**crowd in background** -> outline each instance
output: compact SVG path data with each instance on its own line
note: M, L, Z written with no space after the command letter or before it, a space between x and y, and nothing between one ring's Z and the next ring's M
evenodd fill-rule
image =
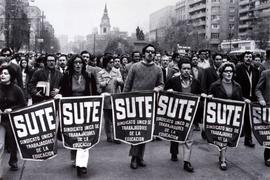
M241 100L245 101L258 102L263 106L270 103L269 77L270 61L270 50L266 50L266 55L254 54L250 52L246 52L240 55L235 55L216 53L206 49L195 51L187 51L185 54L176 52L170 54L161 52L157 52L154 46L148 45L141 51L135 51L130 54L116 54L106 53L101 56L95 56L87 51L83 51L79 54L31 54L13 53L12 49L6 48L2 49L0 55L0 75L1 79L0 88L0 107L2 116L0 127L0 162L1 164L5 147L10 153L10 157L9 164L12 170L18 170L17 159L17 148L6 113L18 108L44 101L55 97L59 95L64 96L79 96L96 95L101 94L105 96L104 107L105 130L108 143L113 143L120 144L120 141L115 140L113 136L112 121L112 111L110 99L110 94L125 92L145 90L169 90L195 94L205 94L226 99ZM77 169L78 176L87 173L88 151L78 150L76 151L71 151L71 159L73 164ZM132 169L136 169L140 166L147 166L143 160L144 146L137 148L132 146L130 151L131 161L130 165ZM255 146L252 139L251 127L249 122L248 111L246 111L245 116L243 132L245 139L244 144L249 147L253 148ZM193 168L189 161L191 152L192 140L192 134L190 134L188 140L185 144L187 154L184 158L184 169L189 172L193 172ZM194 131L200 131L200 126L203 108L200 104L194 123ZM178 143L171 143L171 161L177 161L178 147ZM220 169L227 170L225 151L221 151L219 160L220 164ZM42 92L38 87L39 82L48 82L49 91L48 94ZM265 165L270 167L270 153L269 149L265 149L264 155ZM203 131L201 136L205 138ZM0 179L2 174L0 167Z

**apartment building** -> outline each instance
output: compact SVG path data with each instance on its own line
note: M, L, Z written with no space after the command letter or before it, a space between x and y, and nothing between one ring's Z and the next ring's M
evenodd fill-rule
M195 34L197 33L199 37L204 38L209 41L209 48L217 49L222 40L236 38L238 35L238 0L188 0L188 16L191 24L193 25Z
M259 25L260 27L260 23L264 23L265 26L260 28L264 28L264 30L269 31L270 27L270 0L239 0L239 38L244 39L250 39L252 31L254 31ZM269 37L270 39L270 34Z

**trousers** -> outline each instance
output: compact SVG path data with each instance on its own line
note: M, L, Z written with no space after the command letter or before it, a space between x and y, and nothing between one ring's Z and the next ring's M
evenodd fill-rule
M3 164L3 160L5 145L5 137L6 131L4 127L4 125L3 127L0 123L0 178L2 178L3 174L4 165Z
M192 127L189 133L188 137L185 143L181 144L183 148L183 160L189 162L190 162L191 155L193 142L193 129ZM171 141L170 146L170 153L176 155L179 153L179 152L178 148L179 144L180 143Z

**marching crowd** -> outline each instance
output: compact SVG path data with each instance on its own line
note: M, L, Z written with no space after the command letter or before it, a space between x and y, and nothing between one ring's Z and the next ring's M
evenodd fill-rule
M109 143L122 143L114 139L112 124L112 109L109 95L117 93L150 90L156 91L167 90L200 95L204 97L216 97L226 99L245 101L246 103L257 102L263 107L270 103L270 50L266 50L266 57L248 51L239 56L217 53L213 53L209 50L189 51L184 54L176 52L172 54L157 52L153 45L149 44L140 51L134 51L130 56L126 54L118 55L106 53L102 56L96 56L84 51L79 54L14 54L10 48L3 48L0 53L0 112L1 116L0 123L0 180L3 173L3 156L5 149L10 153L9 166L12 171L18 170L17 148L8 117L8 113L16 109L54 98L76 96L88 96L102 94L104 98L104 111L105 132ZM72 165L76 168L78 177L86 173L89 155L88 150L70 150ZM146 166L144 159L145 143L131 147L129 154L131 158L130 168L135 169ZM187 140L183 145L184 155L184 170L190 172L194 171L190 161L193 141L192 136L193 132L191 130ZM248 108L245 113L243 133L244 139L244 145L251 148L255 146L252 139L252 132L249 120ZM200 105L197 112L193 126L193 131L200 131L200 125L204 106ZM178 142L170 142L171 161L178 161ZM221 150L219 158L219 168L227 171L226 150ZM270 167L270 149L265 148L264 155L265 166ZM47 87L47 92L43 92L41 85ZM203 130L201 134L204 139L205 137Z

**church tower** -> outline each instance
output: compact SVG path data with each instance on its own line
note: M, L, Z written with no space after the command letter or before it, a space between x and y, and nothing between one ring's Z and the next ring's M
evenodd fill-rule
M105 3L105 7L103 16L101 20L100 29L100 34L103 35L107 35L110 31L111 26L110 25L110 20L108 15L107 6Z

